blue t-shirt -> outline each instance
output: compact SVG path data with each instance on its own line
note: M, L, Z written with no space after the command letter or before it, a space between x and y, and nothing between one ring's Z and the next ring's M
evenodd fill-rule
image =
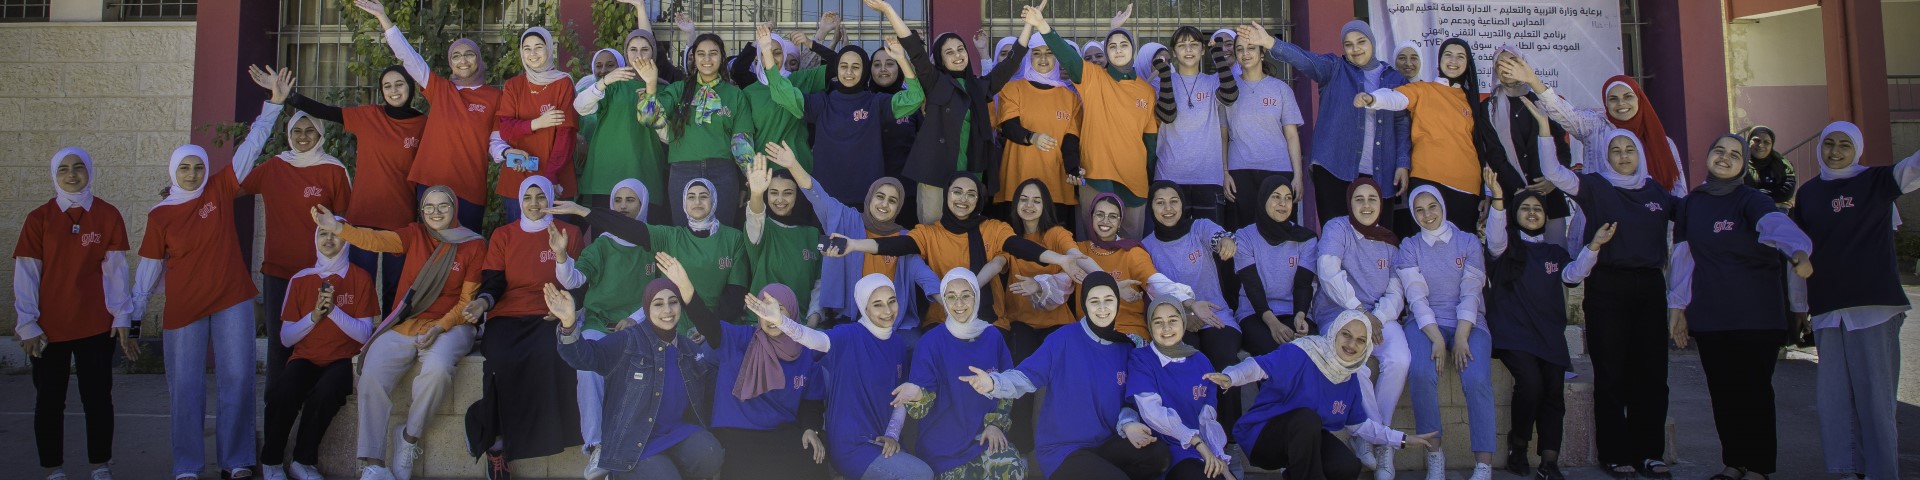
M1224 115L1216 97L1220 80L1213 74L1201 73L1191 76L1180 75L1176 71L1171 79L1175 93L1176 118L1174 122L1159 126L1157 153L1158 161L1154 178L1184 185L1224 185L1222 123ZM1159 88L1158 76L1145 76L1150 85Z
M1227 110L1228 127L1230 131L1227 152L1228 170L1259 170L1277 172L1293 172L1290 148L1283 128L1287 125L1303 125L1303 118L1291 85L1276 77L1268 76L1259 81L1250 83L1245 77L1238 78L1239 97Z
M1592 239L1601 225L1618 222L1617 233L1600 252L1597 265L1603 267L1657 269L1667 267L1669 250L1668 228L1671 217L1678 204L1678 200L1666 192L1655 182L1648 181L1640 189L1628 190L1615 187L1600 174L1592 173L1579 175L1580 191L1573 197L1587 215L1583 238Z
M1761 243L1757 229L1758 222L1764 215L1777 212L1770 197L1745 185L1722 197L1699 191L1683 199L1675 216L1674 243L1688 243L1693 261L1692 284L1680 287L1692 289L1692 300L1686 309L1689 330L1696 332L1740 330L1786 330L1789 324L1787 315L1786 262L1780 250Z
M846 477L859 478L881 453L881 447L871 441L885 434L892 414L892 390L904 381L910 348L902 334L896 333L884 340L877 338L861 323L850 323L837 326L825 332L831 340L831 349L819 361L829 383L826 393L825 435L830 458L836 470Z
M1161 241L1153 235L1148 235L1140 241L1141 246L1148 252L1157 271L1172 280L1191 287L1194 299L1209 302L1223 310L1219 312L1224 318L1229 312L1223 311L1228 305L1221 290L1217 265L1212 245L1213 236L1226 231L1221 227L1208 219L1195 219L1188 234L1171 242ZM1224 319L1228 324L1237 326L1236 319Z
M1127 356L1133 347L1131 343L1107 343L1095 338L1083 320L1074 326L1068 326L1048 336L1039 349L1015 368L1029 378L1037 388L1046 390L1038 411L1046 413L1036 417L1036 452L1044 474L1050 476L1072 452L1087 448L1094 448L1115 437L1119 415L1125 403L1125 393Z
M1496 257L1488 263L1490 270L1498 270L1505 255L1513 255L1524 249L1527 260L1516 280L1504 283L1501 278L1492 278L1491 287L1487 289L1486 323L1494 349L1521 351L1563 367L1571 366L1564 329L1568 325L1562 272L1573 260L1563 246L1542 242L1509 242L1503 257Z
M947 471L979 458L986 448L974 440L984 427L985 416L998 406L999 400L980 395L958 377L971 375L970 366L989 371L1002 371L1013 367L1005 340L996 327L988 327L972 341L963 341L953 336L944 323L924 333L914 353L909 381L936 396L926 416L918 420L920 426L918 440L913 452L937 473Z
M1206 355L1197 352L1186 358L1162 366L1153 345L1133 348L1129 356L1126 395L1131 398L1143 393L1159 394L1163 406L1177 412L1181 423L1189 428L1200 429L1199 416L1205 406L1217 406L1217 398L1221 393L1217 385L1203 377L1214 371ZM1172 437L1156 432L1157 437L1169 447L1172 455L1171 465L1185 460L1201 458L1197 444L1192 448L1180 448L1189 439Z
M778 389L768 391L749 400L742 401L732 393L738 378L743 358L757 330L756 326L737 325L721 322L721 341L718 352L719 362L713 398L713 427L766 431L796 421L799 405L818 352L804 351L793 362L780 362L786 382Z
M1865 306L1905 306L1909 303L1900 285L1895 256L1893 219L1895 202L1903 193L1892 167L1871 167L1851 178L1840 180L1811 179L1800 188L1791 215L1814 242L1809 261L1818 267L1806 283L1810 313L1816 315L1845 308Z
M689 414L691 406L686 390L686 383L679 369L677 347L669 343L665 348L663 365L664 379L657 419L647 444L639 458L645 459L664 452L701 429L697 423L687 421L684 417Z
M1257 451L1255 442L1267 422L1295 409L1307 408L1321 416L1323 428L1328 431L1338 431L1348 426L1363 423L1369 418L1363 407L1357 377L1350 376L1346 381L1337 384L1330 382L1300 347L1287 343L1271 353L1253 358L1269 377L1261 387L1252 406L1233 428L1234 437L1241 443L1245 451Z
M1479 237L1454 228L1450 239L1429 245L1420 233L1404 239L1394 261L1394 269L1418 268L1427 285L1426 303L1432 311L1435 323L1442 328L1454 328L1460 319L1457 311L1464 289L1480 290L1484 285L1463 285L1463 277L1469 268L1485 273L1483 250ZM1483 322L1475 321L1476 328L1486 328ZM1410 303L1416 300L1409 296Z

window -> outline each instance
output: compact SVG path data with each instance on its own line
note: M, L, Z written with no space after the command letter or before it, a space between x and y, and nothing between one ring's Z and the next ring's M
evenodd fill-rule
M0 0L0 22L43 22L49 20L49 0Z
M1622 56L1624 74L1644 85L1649 75L1645 72L1642 57L1643 50L1641 40L1643 27L1648 25L1648 20L1642 16L1639 6L1640 0L1621 0L1620 10L1622 35Z
M1179 26L1190 25L1205 28L1204 33L1211 35L1214 29L1260 21L1277 38L1291 40L1291 2L1286 0L1184 0L1177 2L1139 2L1132 0L1051 0L1045 13L1050 25L1065 38L1077 42L1102 39L1108 31L1111 18L1130 3L1134 5L1134 10L1125 27L1134 33L1137 47L1151 41L1163 43ZM1005 36L1018 35L1024 25L1020 16L1022 7L1031 3L1024 0L983 0L983 25L990 38L990 45ZM1280 78L1291 82L1294 69L1282 69Z
M109 15L120 21L164 21L193 20L197 12L197 0L113 0L108 3Z

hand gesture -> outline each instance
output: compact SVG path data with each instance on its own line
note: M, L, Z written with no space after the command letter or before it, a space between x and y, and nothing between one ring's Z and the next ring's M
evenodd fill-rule
M1545 195L1553 192L1558 188L1549 181L1542 177L1533 179L1531 183L1525 187L1526 189L1540 195Z
M830 246L821 253L830 258L839 258L847 256L850 252L848 247L842 247ZM838 239L849 239L838 233L834 233L829 236L829 240Z
M771 142L766 144L764 148L765 152L762 156L765 160L770 161L774 164L788 170L793 170L800 169L795 155L793 151L786 142L771 143Z
M560 200L554 202L553 206L544 209L543 212L552 215L568 215L585 217L590 213L589 209L571 201Z
M476 298L468 302L462 311L463 318L470 324L478 323L484 316L484 315L491 307L488 300L484 298Z
M696 30L696 27L691 17L683 12L675 15L673 20L677 29L684 33L690 34Z
M1034 29L1034 31L1044 34L1051 31L1050 25L1044 15L1044 9L1046 5L1046 0L1042 0L1041 4L1033 5L1023 6L1021 15L1025 25ZM1115 17L1118 21L1125 22L1119 17ZM1130 12L1131 8L1131 4L1129 4L1128 11Z
M342 224L330 209L322 205L316 205L309 209L312 218L319 230L337 235L343 228Z
M1053 137L1047 134L1039 132L1033 132L1029 138L1029 142L1036 148L1043 152L1051 152L1058 145L1058 141Z
M1143 448L1157 441L1150 428L1143 424L1136 422L1131 422L1121 427L1124 433L1126 438L1132 445L1136 449Z
M794 44L795 48L803 52L809 50L815 41L804 32L800 31L793 31L786 35L788 41ZM786 55L798 55L800 52L782 52Z
M1191 315L1207 327L1222 328L1226 327L1218 317L1214 310L1219 307L1207 301L1196 300L1190 305Z
M270 92L276 89L278 84L277 75L277 71L270 67L264 67L257 65L249 65L247 69L248 73L252 80L256 85L269 90Z
M553 283L547 283L543 286L544 294L544 301L548 308L548 314L560 321L561 328L572 329L577 321L576 315L575 302L571 294Z
M1611 240L1615 233L1617 226L1617 222L1604 224L1597 229L1594 237L1588 245L1588 249L1597 252L1607 243Z
M605 77L601 77L598 81L600 87L603 89L609 85L616 82L632 80L638 77L638 73L632 66L620 67L609 72Z
M905 58L904 48L900 42L899 37L888 35L883 37L883 47L889 54L893 58ZM907 64L903 63L901 66L902 74L907 78L912 78L915 73Z
M1237 242L1235 237L1227 236L1220 239L1218 243L1215 247L1217 257L1223 261L1231 261L1237 252Z
M923 399L924 392L922 388L916 384L908 382L899 385L890 392L893 397L890 403L890 407L900 407Z
M694 286L687 271L681 262L671 255L665 252L656 252L655 257L658 270L662 278L666 278L679 289L683 298L691 298L695 293Z
M1369 108L1373 106L1375 99L1370 93L1363 93L1365 92L1356 94L1352 105L1357 108Z
M1238 42L1247 43L1271 49L1276 41L1276 40L1267 30L1264 26L1257 22L1253 22L1248 24L1235 27L1236 37Z
M812 450L812 460L817 464L823 464L826 453L826 448L823 441L821 440L819 431L808 429L803 432L802 439L802 448L805 450Z
M1491 192L1491 198L1496 199L1504 199L1505 196L1503 187L1497 180L1497 176L1493 170L1489 167L1482 167L1482 178L1483 182ZM1504 208L1494 208L1497 210L1504 210Z
M532 120L531 127L535 131L563 125L566 119L565 109L555 108L544 112Z
M1128 279L1117 282L1119 289L1119 295L1122 300L1128 302L1135 302L1140 300L1142 296L1140 288L1142 281Z
M968 384L978 393L984 396L990 394L995 388L995 382L992 376L985 371L977 367L969 367L971 375L958 377L958 379Z
M1275 314L1269 311L1269 312L1262 314L1261 320L1268 328L1272 339L1278 344L1287 344L1300 335L1294 328L1283 323L1279 320Z
M46 335L43 334L32 338L20 340L19 343L23 351L32 358L41 358L48 343Z
M1496 66L1500 74L1508 78L1531 85L1537 93L1545 94L1545 86L1531 66L1524 58L1517 56L1511 56L1500 60Z
M319 322L330 314L333 308L333 299L334 291L331 284L323 283L323 285L319 288L312 314L312 317L315 322Z
M1008 441L1004 433L999 427L991 425L986 425L980 434L975 437L976 443L987 447L985 451L989 454L999 453L1008 449Z
M828 11L823 14L818 21L815 37L824 37L830 32L841 28L842 22L842 17L840 13L836 11Z
M745 296L745 306L747 310L757 316L763 322L776 326L781 326L786 322L786 318L780 313L781 305L769 295L757 297L750 294Z
M1370 311L1362 310L1363 315L1365 315L1372 327L1371 338L1378 339L1383 335L1383 322Z
M392 23L382 2L378 0L355 0L353 3L357 8L370 14L376 18L379 22L383 31L392 27Z
M126 360L130 363L138 360L141 350L138 344L137 339L133 338L130 327L114 327L111 331L111 337L115 338ZM44 338L44 334L40 338Z
M1099 271L1098 265L1089 258L1083 255L1069 255L1070 260L1061 265L1062 270L1076 283L1083 281L1088 274L1094 271Z
M1211 382L1212 382L1222 389L1229 389L1234 387L1231 377L1223 373L1207 373L1202 378Z
M569 235L561 228L548 228L548 242L550 250L557 256L566 256L570 246Z
M870 9L888 16L895 15L895 10L887 0L862 0L863 5Z
M1439 432L1436 431L1418 435L1405 435L1404 440L1407 447L1411 447L1418 446L1430 450L1434 449L1438 444L1435 439Z
M975 31L972 37L973 44L977 51L983 56L987 58L992 58L997 56L997 52L989 51L989 37L984 27Z
M1224 197L1230 202L1237 202L1237 185L1230 175L1228 175L1223 177Z
M1134 3L1129 3L1124 9L1116 12L1114 16L1110 20L1110 30L1121 28L1133 13ZM1043 0L1041 7L1044 7L1045 1Z
M659 76L659 70L654 60L650 58L646 58L631 62L631 67L643 83L650 88L657 84Z
M1014 275L1015 281L1008 285L1008 292L1017 295L1032 297L1041 293L1041 289L1037 282L1030 277L1019 275Z
M1670 337L1677 347L1683 349L1687 348L1688 340L1688 322L1686 316L1685 309L1681 308L1670 308L1668 321Z
M882 447L881 456L884 458L889 458L899 452L900 447L897 439L886 436L880 436L873 441Z
M771 171L766 165L769 159L768 154L763 153L754 155L754 160L746 175L750 190L751 198L761 199L771 184Z

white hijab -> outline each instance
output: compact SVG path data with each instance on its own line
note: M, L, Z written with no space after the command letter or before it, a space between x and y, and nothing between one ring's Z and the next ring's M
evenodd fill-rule
M345 169L344 164L336 158L324 152L326 128L317 118L313 118L303 111L297 111L286 123L286 132L289 150L280 153L278 157L296 168L303 168L321 165L331 165ZM306 118L314 127L319 137L311 148L304 152L293 151L291 136L297 122Z
M515 196L522 195L529 188L537 187L545 194L546 202L543 208L551 208L555 193L553 183L543 176L535 175L522 180ZM537 220L530 220L522 213L519 220L519 228L525 233L538 233L546 230L552 224L552 215L546 215Z
M796 45L789 40L776 34L777 35L769 35L771 39L781 46L782 50L782 57L779 66L778 74L782 77L787 77L791 72L787 71L785 66L788 59L798 59L800 53ZM750 68L757 78L764 78L764 67L757 57L753 59L735 59L750 62Z
M341 240L342 250L335 257L328 257L319 251L319 236L320 230L316 227L314 237L316 260L315 265L297 272L290 280L310 275L314 275L324 278L330 276L344 277L348 271L350 265L344 240ZM344 218L335 217L343 222Z
M1345 310L1339 314L1321 334L1301 337L1289 343L1300 347L1314 363L1320 372L1331 382L1335 384L1343 383L1352 377L1356 371L1364 366L1377 342L1372 336L1371 329L1367 329L1369 337L1365 347L1357 361L1350 363L1341 361L1334 338L1349 323L1357 321L1365 321L1366 316L1357 310Z
M626 67L627 63L623 55L611 48L603 48L595 52L589 63L589 69L603 54L610 55L615 60L616 68ZM597 75L590 73L586 76L581 78L579 82L575 85L576 92L583 90L592 85L598 81Z
M976 338L987 328L991 327L991 324L979 318L980 298L981 292L978 279L973 272L963 267L956 267L945 274L941 281L940 286L943 296L947 286L956 281L963 281L974 294L973 307L965 320L952 316L952 310L946 310L948 316L944 323L950 333L957 338L963 340L972 340Z
M1831 169L1824 162L1825 154L1824 150L1817 150L1816 162L1820 165L1820 179L1831 181L1849 179L1868 169L1859 164L1865 146L1861 132L1857 126L1847 121L1836 121L1827 126L1816 140L1818 148L1825 148L1821 146L1827 137L1837 131L1848 136L1854 141L1854 152L1852 160L1848 166L1841 169Z
M1242 75L1243 69L1239 62L1237 55L1237 51L1230 50L1225 52L1228 56L1231 67L1232 74L1237 77ZM1210 41L1218 40L1223 37L1229 40L1237 41L1237 32L1231 29L1218 29L1209 37ZM1212 62L1209 58L1206 62Z
M1408 197L1409 201L1408 205L1410 209L1414 202L1423 194L1429 195L1436 201L1436 205L1440 208L1442 220L1439 229L1428 229L1424 226L1420 226L1420 235L1422 240L1429 245L1436 243L1451 241L1453 232L1457 227L1446 220L1447 208L1443 197L1438 189L1432 185L1423 185L1414 189Z
M1609 158L1601 158L1599 173L1615 187L1623 189L1640 189L1650 177L1647 171L1645 149L1644 145L1631 131L1616 128L1603 135L1603 140L1600 145L1602 153L1609 151L1612 140L1617 137L1625 137L1631 140L1634 144L1638 153L1635 170L1632 174L1620 174L1613 169Z
M517 39L514 47L517 52L519 43L528 35L536 35L542 38L546 46L547 54L545 64L538 66L522 64L524 74L529 81L536 85L546 85L563 78L571 78L567 73L555 67L557 60L557 47L554 43L552 34L543 27L536 26L527 29Z
M1408 82L1432 81L1429 69L1425 67L1425 63L1429 58L1426 50L1420 47L1417 42L1410 40L1402 40L1394 51L1390 62L1397 67L1397 57L1401 51L1409 50L1413 50L1420 60L1416 64L1419 69L1416 73L1414 78L1408 78Z
M91 185L95 179L93 161L89 154L79 147L66 147L55 153L50 161L50 176L54 182L57 206L63 211L78 206L84 210L90 210L93 200ZM58 171L61 163L67 156L79 156L88 173L88 180L79 193L69 193L60 188Z
M877 338L884 340L889 339L893 333L893 329L878 326L870 321L866 315L867 303L875 292L881 288L893 289L894 285L891 279L881 274L870 274L860 279L855 285L855 301L861 318L858 322ZM897 315L895 321L900 321Z
M1019 59L1021 63L1021 68L1015 78L1055 87L1064 87L1065 83L1061 80L1061 63L1056 59L1053 70L1045 74L1040 74L1033 69L1033 50L1030 49L1023 58ZM1045 45L1043 37L1038 34L1033 34L1029 40L1029 47Z
M172 153L167 167L168 190L167 197L152 208L157 209L164 206L184 204L198 199L203 192L206 185L211 179L213 169L210 164L206 167L207 175L203 175L202 180L198 186L191 190L182 189L177 185L176 173L184 159L190 157L197 157L202 159L203 163L207 162L207 152L201 147L196 145L188 144L176 148Z
M632 217L645 223L649 206L648 191L642 182L633 178L627 178L616 183L610 193L615 194L622 189L627 189L635 193L641 203L640 210ZM608 232L602 232L599 236L607 238L625 247L632 247L636 245Z

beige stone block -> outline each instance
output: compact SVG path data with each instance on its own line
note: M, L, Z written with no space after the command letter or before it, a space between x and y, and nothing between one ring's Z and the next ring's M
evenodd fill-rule
M33 45L35 37L43 34L44 27L13 27L0 29L0 45L11 45L17 48L0 49L0 62L9 64L22 62L35 61L37 57L41 57L48 53L44 50L36 50L18 47Z
M57 141L62 147L75 146L85 149L95 163L95 181L114 172L102 172L102 167L126 164L138 148L138 137L131 132L90 130L61 132L57 136Z
M149 132L135 132L138 143L131 165L146 166L160 166L163 171L174 149L191 141L190 131L184 130Z
M192 24L180 26L164 26L142 27L128 30L123 33L128 48L113 54L125 56L119 60L152 62L157 61L192 63L195 53L195 30Z
M444 411L458 411L463 412L471 405L479 400L483 393L484 376L483 371L484 357L477 353L473 353L462 358L455 372L451 394L445 396L445 403L439 408Z
M103 62L129 60L115 52L124 52L126 48L132 46L125 43L127 39L120 29L101 28L89 26L85 27L69 27L49 26L42 34L34 36L34 51L49 55L41 61L66 62Z
M464 420L464 408L454 411L441 411L427 426L425 433L421 436L423 453L416 463L416 477L422 475L435 478L477 478L481 476L482 460L477 460L468 453ZM516 477L539 478L535 475L520 475L516 470Z
M192 114L193 110L192 103L192 97L168 97L150 100L157 104L166 105L168 108L166 116L171 122L172 130L183 131L191 131L197 126L193 124ZM157 127L168 124L163 121L152 124ZM156 130L163 128L152 128Z
M142 96L182 96L191 97L193 86L193 63L189 60L164 63L145 63L136 65L138 81L134 92Z
M99 129L98 123L100 110L98 106L99 101L94 99L40 98L29 98L22 101L22 110L31 116L25 121L22 131L50 132L59 131L87 131Z
M358 462L356 445L358 440L357 423L358 413L356 396L349 396L346 403L338 412L329 426L327 435L323 439L319 452L320 464L318 466L323 474L336 477L357 477Z
M29 63L25 64L9 65L13 68L0 69L0 83L7 86L0 96L23 98L51 98L63 96L64 82L61 64Z
M62 65L60 92L63 96L71 98L99 98L122 97L133 95L140 80L135 65L123 63L96 63L70 63Z
M25 101L22 99L6 97L0 97L0 132L13 132L25 130L31 117L30 113L24 110ZM0 144L0 149L5 149L8 144Z

